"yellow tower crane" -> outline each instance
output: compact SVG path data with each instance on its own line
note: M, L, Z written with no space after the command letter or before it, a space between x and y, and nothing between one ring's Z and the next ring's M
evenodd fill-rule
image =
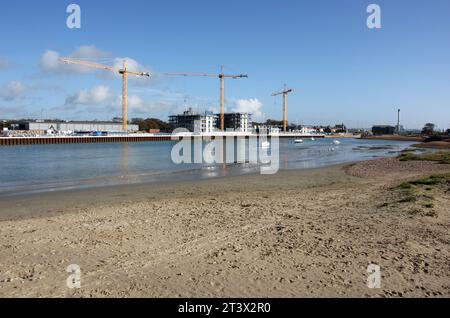
M76 59L67 57L65 57L58 59L63 63L83 66L91 68L109 71L122 75L122 85L123 83L122 92L122 128L125 133L127 130L127 78L129 74L137 76L142 76L150 77L150 74L147 72L134 72L127 70L126 64L126 60L123 61L123 68L119 69L115 68L111 66L99 64L89 61Z
M279 92L273 93L272 96L284 95L283 96L283 131L286 132L287 132L287 114L286 105L287 95L294 91L291 89L287 89L285 85L283 90Z
M224 112L225 114L225 78L231 78L235 79L240 78L248 78L248 75L244 74L232 75L224 74L224 69L222 65L220 74L211 74L189 73L164 73L161 75L168 76L185 76L208 77L215 77L220 79L220 115L219 119L220 123L220 130L224 131L225 129Z

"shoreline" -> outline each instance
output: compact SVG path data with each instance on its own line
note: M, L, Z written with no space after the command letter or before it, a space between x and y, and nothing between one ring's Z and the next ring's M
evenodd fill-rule
M402 162L394 158L373 160L298 171L282 171L276 175L248 175L206 180L180 182L176 184L119 186L96 189L59 192L22 197L2 204L2 212L23 212L22 217L0 221L0 234L3 238L0 253L0 296L16 297L450 297L450 275L446 269L450 259L448 224L450 199L444 186L429 186L429 191L417 185L417 199L409 200L398 186L406 181L442 173L450 173L450 166L421 161ZM65 269L69 264L79 264L82 272L82 288L75 291L64 286L67 276ZM380 264L383 274L381 290L366 288L368 264Z
M417 136L410 136L388 135L383 135L381 136L372 136L362 137L358 139L365 140L378 140L395 141L399 141L422 142L415 144L411 145L411 147L427 149L450 149L450 141L438 141L424 142L425 138Z
M434 142L429 142L417 144L412 145L412 147L428 149L450 149L450 142L442 141L432 141Z
M152 182L159 183L168 180L192 180L198 178L212 178L233 175L245 175L261 170L260 165L249 163L240 163L220 165L193 165L184 167L171 163L170 158L160 159L158 146L154 146L156 151L144 145L138 145L134 147L116 145L106 147L105 153L95 150L93 146L85 147L79 145L73 148L68 145L62 145L61 149L53 151L52 146L45 146L41 154L40 149L33 149L13 150L11 147L4 157L3 164L8 165L17 155L19 159L15 162L13 176L7 169L0 175L4 181L0 188L0 199L25 193L42 193L77 188L85 188L90 189L118 184L128 185ZM280 151L280 169L290 169L316 167L352 162L376 157L393 156L395 152L411 146L411 142L391 142L384 147L379 147L378 143L371 141L361 142L353 139L343 141L341 146L335 148L331 141L312 143L308 141L301 145L295 145L291 142L284 142ZM155 164L144 163L144 157L150 157L156 160ZM160 145L168 155L171 148L171 144ZM72 161L72 157L80 157L88 160ZM40 153L41 158L35 161L30 159ZM51 170L54 165L59 165L61 171ZM88 165L81 170L77 170L84 165ZM95 169L95 165L100 165L100 169ZM323 153L331 154L323 157ZM365 144L359 148L358 144Z
M266 180L272 178L278 181L286 176L293 175L308 175L325 170L332 170L344 168L357 162L349 162L319 167L294 170L280 170L276 175L262 175L258 172L254 172L241 175L218 176L213 178L195 179L166 180L159 182L141 182L129 184L115 184L57 190L46 190L27 193L22 193L14 194L2 197L2 204L0 207L0 222L32 218L51 217L57 215L65 207L74 205L69 211L81 209L92 206L92 204L115 203L122 202L125 197L127 201L132 201L142 197L143 193L151 190L153 194L146 198L169 198L175 196L180 196L184 195L183 187L188 186L200 186L207 187L208 184L216 185L223 182L233 183L237 184L243 181L248 180L257 185L258 179ZM98 197L108 198L103 201L96 200ZM60 201L61 196L65 198L64 202ZM62 213L67 214L67 209ZM32 210L30 214L30 207Z
M417 141L421 142L424 141L424 138L419 136L410 136L392 135L381 135L377 136L370 136L362 137L359 139L366 140L378 140L397 141L410 141L412 142Z

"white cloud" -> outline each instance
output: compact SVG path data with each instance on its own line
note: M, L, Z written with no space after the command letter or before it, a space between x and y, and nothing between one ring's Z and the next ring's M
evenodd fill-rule
M167 101L152 101L144 100L140 97L136 95L128 95L127 100L127 107L129 111L138 114L152 114L170 110L176 105L172 103ZM121 107L122 103L122 96L117 96L113 104L117 107Z
M78 48L68 56L75 59L79 59L101 64L109 65L118 71L123 68L123 61L126 60L128 71L141 72L146 72L147 68L143 66L133 59L128 57L122 58L111 58L111 53L103 51L92 45L79 46ZM98 69L88 67L81 65L65 64L59 60L62 56L59 52L50 50L48 50L41 56L40 63L41 70L47 73L66 74L74 74L98 72ZM116 78L121 75L117 72L99 72L99 76L106 78ZM131 76L130 74L129 79L146 85L150 82L148 78Z
M115 58L114 61L113 67L116 69L122 69L123 67L123 62L126 61L126 66L128 71L137 72L141 72L145 71L145 67L144 67L141 65L135 60L131 58L127 57L123 58Z
M263 105L257 98L252 98L254 99L240 99L235 102L235 106L233 109L234 112L243 112L250 113L252 114L252 118L256 120L262 118L262 114L261 109Z
M139 96L135 95L130 95L132 96L128 96L127 103L127 105L131 108L137 108L137 109L141 108L145 105L144 102Z
M62 66L58 60L60 56L59 53L54 51L49 50L45 52L41 58L40 63L41 68L45 71L48 72L61 70L60 69Z
M62 86L49 84L45 82L37 81L28 83L24 83L19 81L12 81L2 85L0 85L0 100L11 101L19 99L25 100L36 100L37 97L30 96L30 93L38 91L43 91L62 92L63 90Z
M40 62L40 66L43 71L49 73L58 73L62 74L73 73L81 73L92 72L96 70L94 69L79 65L70 65L63 63L58 59L62 56L58 51L47 50L41 57ZM111 54L100 50L94 46L90 46L81 46L74 51L68 56L77 59L81 59L94 60L102 58L107 58Z
M106 113L117 110L117 111L121 111L122 101L122 96L112 94L110 87L99 85L101 86L96 86L90 89L85 89L67 97L66 100L65 105L60 107L55 108L59 110L73 110L75 106L90 106L89 111L105 112ZM130 114L140 114L147 115L162 112L169 111L177 105L168 101L163 101L159 100L157 101L143 100L140 96L133 94L129 94L127 98L127 104Z
M87 90L82 90L71 96L67 97L66 101L66 105L89 105L93 106L102 104L111 100L111 95L110 88L106 86L100 85L101 86L96 86L91 89Z
M144 104L144 102L139 96L135 95L128 95L127 98L127 106L130 108L142 108ZM116 97L114 101L113 104L118 107L122 105L122 96L121 95Z
M20 82L16 81L12 81L0 87L0 98L6 101L11 101L19 98L23 96L26 90L26 89L25 85Z
M148 68L142 65L134 59L127 57L122 57L124 58L119 57L114 59L113 65L112 65L114 69L118 70L123 69L123 62L126 61L126 66L128 71L140 73L143 72L147 72L152 73ZM145 76L140 76L128 75L128 80L133 82L133 84L137 84L140 86L147 86L155 82L153 79ZM107 76L117 78L115 77L122 76L117 73L108 73Z

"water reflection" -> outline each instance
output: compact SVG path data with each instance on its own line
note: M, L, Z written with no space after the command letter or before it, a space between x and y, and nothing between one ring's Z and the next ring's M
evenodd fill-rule
M122 143L121 146L121 154L120 159L121 165L121 171L122 175L126 175L129 174L129 143Z
M231 141L215 148L214 158L227 158L228 163L208 164L200 159L198 164L185 164L177 165L172 162L171 151L176 142L160 142L85 144L40 145L1 148L0 166L5 168L0 170L0 193L29 187L54 188L68 184L76 186L78 184L110 184L140 182L153 182L189 179L210 178L260 172L260 167L257 163L259 148L257 139L236 138L231 149ZM335 145L331 139L305 140L303 144L296 144L291 140L283 139L279 143L280 169L303 169L381 157L394 156L412 144L408 142L369 140L343 139L340 145ZM208 142L200 140L200 148L204 149Z

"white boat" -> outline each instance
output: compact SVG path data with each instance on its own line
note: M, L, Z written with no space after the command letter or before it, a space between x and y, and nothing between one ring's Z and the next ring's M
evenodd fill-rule
M332 142L336 145L340 145L342 143L340 141L336 140L335 140Z
M315 138L313 137L312 136L311 141L315 141Z
M266 141L264 141L261 143L261 147L264 148L269 148L270 146L270 142Z
M303 143L303 140L301 139L298 139L294 140L294 143Z

